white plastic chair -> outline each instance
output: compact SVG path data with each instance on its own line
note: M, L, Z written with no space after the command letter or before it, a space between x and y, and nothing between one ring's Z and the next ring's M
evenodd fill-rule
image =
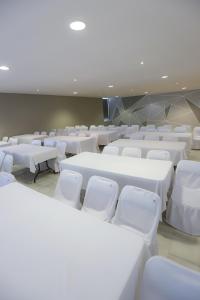
M154 256L148 260L145 266L142 282L141 289L141 295L140 300L200 300L200 272L196 272L163 257L158 256Z
M8 139L10 139L6 136L5 135L2 139L3 142L8 142Z
M0 172L3 164L3 161L5 157L5 153L1 151L0 152Z
M186 233L194 235L200 235L200 162L185 160L183 160L178 163L176 171L175 180L171 198L168 205L167 212L167 222L174 227Z
M178 142L179 141L178 137L173 136L169 135L170 136L163 136L162 140L165 141L169 141Z
M169 151L163 150L149 150L147 153L146 158L149 159L162 160L171 161L171 157Z
M32 134L36 135L40 135L40 132L38 131L36 131Z
M13 156L9 154L6 154L4 159L2 165L1 169L3 172L12 173L13 169Z
M32 140L31 144L33 145L40 146L42 145L42 141L40 140Z
M120 194L116 211L115 215L112 220L112 223L124 228L132 231L144 238L146 244L150 254L153 255L157 254L158 250L157 241L157 229L159 221L161 214L161 201L160 197L156 194L152 192L133 186L126 185L122 190Z
M122 150L122 154L120 155L125 156L139 158L141 158L142 155L141 150L140 148L126 147Z
M114 214L115 208L116 206L119 189L117 182L107 178L96 176L92 176L89 180L87 187L82 209L85 212L93 215L104 221L110 221Z
M105 146L102 152L104 154L115 155L119 155L119 148L115 146Z
M54 131L50 131L49 134L50 137L54 137L56 134L56 132Z
M56 143L54 140L46 139L44 139L44 146L49 147L55 147Z
M75 208L80 209L81 205L80 200L80 196L82 185L83 178L81 174L74 171L68 170L63 170L60 174L55 191L54 196L54 198L70 206Z
M16 181L15 176L9 173L5 172L0 172L0 187L1 187Z
M41 131L41 135L47 135L47 132L45 131Z
M148 134L150 135L146 135L144 138L144 140L148 140L151 141L149 140L154 141L158 141L159 140L159 136L158 135Z
M16 138L11 138L13 137L9 138L8 142L12 145L17 145L18 143L18 139Z

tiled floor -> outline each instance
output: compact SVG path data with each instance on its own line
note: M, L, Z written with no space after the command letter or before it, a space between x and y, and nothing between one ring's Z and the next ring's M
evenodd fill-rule
M167 257L179 263L196 270L200 271L200 237L190 236L179 231L173 228L165 223L160 223L159 226L158 232L159 254L163 256ZM40 175L40 176L35 184L33 182L33 175L30 174L28 170L21 170L17 169L15 173L17 180L29 187L40 192L45 194L49 196L53 196L54 191L58 177L58 175L52 174L45 174ZM190 154L190 159L200 161L200 151L196 150L192 150Z

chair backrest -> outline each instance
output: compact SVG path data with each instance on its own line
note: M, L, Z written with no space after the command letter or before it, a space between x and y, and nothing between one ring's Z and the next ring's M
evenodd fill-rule
M151 159L159 160L163 160L170 161L171 159L169 151L163 150L149 150L147 153L147 154L146 158Z
M183 202L186 200L193 199L191 200L199 199L200 191L200 162L187 160L181 160L177 165L177 167L175 177L174 185L171 197L173 201L179 202Z
M122 150L122 154L120 155L125 156L139 158L141 158L142 155L141 150L140 148L126 147Z
M3 161L5 157L5 153L1 151L0 152L0 172L3 164Z
M151 140L155 141L159 140L159 136L157 135L150 134L148 135L147 135L143 138L146 140Z
M80 202L80 196L82 185L83 178L81 174L77 172L69 170L62 170L60 174L55 191L54 196L56 199L71 206L79 209L81 205Z
M183 126L178 126L174 128L174 132L179 133L183 133L187 132L187 129Z
M200 127L194 127L193 132L193 136L195 137L196 136L200 137Z
M44 146L49 147L55 147L56 143L54 140L46 139L44 139Z
M145 135L141 132L137 132L139 133L135 133L130 135L130 139L137 140L143 140L144 136Z
M50 131L49 134L50 138L51 136L55 136L56 134L56 132L54 131Z
M58 157L63 158L63 159L66 158L65 156L67 144L66 142L58 141L56 143L57 153L58 151Z
M8 139L10 139L6 136L5 135L2 139L3 142L8 142Z
M94 215L100 219L106 221L110 221L114 214L115 209L117 201L118 194L119 188L118 184L114 181L110 179L102 177L96 176L92 176L89 180L87 187L83 205L82 210L86 212L90 213Z
M141 289L141 295L140 300L189 300L200 300L200 272L196 272L189 269L170 260L163 257L158 256L154 256L148 260L145 266L142 282Z
M141 132L145 132L146 130L146 126L141 126L140 129Z
M175 141L173 142L179 141L179 138L175 136L169 135L165 136L163 136L162 140L165 141Z
M161 201L160 197L156 194L152 192L134 186L130 186L126 185L122 190L120 194L118 203L115 215L113 218L112 223L130 229L136 230L145 234L150 241L156 234L158 225L161 213Z
M9 173L5 172L0 172L0 187L3 186L7 185L8 184L16 181L15 176Z
M158 128L157 126L157 131L160 132L170 132L171 130L171 129L165 126L159 126Z
M12 173L13 167L13 156L9 154L6 154L3 161L2 165L1 170L8 173Z
M18 139L16 138L11 138L13 137L9 138L9 143L12 145L17 145L18 143Z
M33 145L40 146L41 146L42 142L41 140L32 140L31 144Z
M105 146L102 153L104 154L115 155L119 155L119 148L115 146Z
M32 134L36 135L40 135L40 132L38 131L36 131Z
M47 132L45 131L41 131L41 135L47 135Z

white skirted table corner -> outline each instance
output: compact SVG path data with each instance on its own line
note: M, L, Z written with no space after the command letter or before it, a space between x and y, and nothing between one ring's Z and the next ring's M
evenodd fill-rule
M9 146L11 144L8 142L0 141L0 148L3 147ZM1 149L0 149L1 152L3 150Z
M162 211L166 210L167 195L171 182L173 171L173 166L172 162L168 161L162 161L145 159L141 159L129 157L125 157L114 155L110 155L95 153L91 153L85 152L70 158L61 161L60 166L61 170L67 169L72 170L79 172L83 175L83 187L86 188L89 178L94 175L98 175L112 179L119 183L120 190L126 185L132 185L140 187L151 191L157 193L161 197L162 203Z
M124 148L127 147L133 147L140 148L142 152L142 157L145 158L149 150L166 150L170 153L171 159L174 165L177 165L180 160L184 160L187 159L187 146L185 142L163 141L142 140L118 139L120 140L118 140L113 142L108 145L111 146L115 146L119 148L120 152L121 153Z
M56 300L76 300L81 299L94 300L135 300L140 287L139 286L146 259L145 247L143 239L134 233L112 224L107 223L73 208L69 207L62 203L17 183L12 183L0 189L0 239L1 243L0 252L0 283L1 299L15 300L24 298L30 300Z
M18 144L31 144L33 140L39 140L43 141L44 139L48 137L48 135L41 135L27 134L23 134L21 135L13 136L13 138L17 138L18 142Z

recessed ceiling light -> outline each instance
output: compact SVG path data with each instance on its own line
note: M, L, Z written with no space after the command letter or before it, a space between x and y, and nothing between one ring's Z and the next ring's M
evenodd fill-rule
M186 87L182 87L182 90L186 90L188 88Z
M80 31L85 29L86 25L84 22L80 21L73 21L75 22L71 22L69 26L70 26L71 29L76 31Z
M76 95L79 93L76 91L74 91L73 94Z
M115 86L113 85L108 85L108 88L113 88Z
M142 65L144 65L144 62L142 61L139 63Z
M10 69L8 68L10 67L6 66L2 65L4 66L0 66L0 70L7 71Z
M165 75L161 76L162 79L164 79L168 78L168 75Z
M106 97L101 98L104 100L108 100L110 98Z
M75 82L77 82L77 79L75 78L72 80Z
M143 93L145 94L149 94L149 92L147 91L145 92Z

